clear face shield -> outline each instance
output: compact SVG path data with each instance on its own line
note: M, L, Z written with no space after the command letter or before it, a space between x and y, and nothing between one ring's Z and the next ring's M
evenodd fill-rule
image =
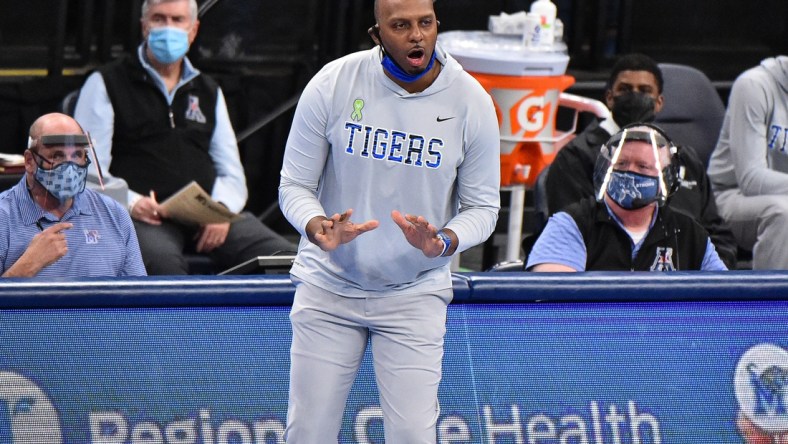
M657 129L647 125L640 124L635 126L626 127L609 139L601 148L596 162L594 174L595 196L598 201L603 201L605 194L614 202L624 209L632 210L642 208L654 202L661 206L665 204L678 185L677 168L677 149L667 137Z

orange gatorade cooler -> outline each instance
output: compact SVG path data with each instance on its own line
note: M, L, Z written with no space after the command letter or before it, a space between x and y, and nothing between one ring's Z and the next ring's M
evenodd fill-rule
M559 40L545 46L525 46L522 35L496 34L486 31L452 31L439 34L438 41L490 94L494 102L500 127L501 175L502 190L511 192L505 260L512 261L519 259L522 236L522 218L525 200L525 189L533 187L540 172L553 161L557 150L573 133L560 134L554 129L560 93L573 84L575 79L565 74L569 60L566 45Z
M565 44L559 41L547 48L529 48L524 46L519 36L499 35L484 31L451 31L439 34L439 42L490 94L495 104L501 135L501 186L523 184L532 188L540 171L552 162L557 150L556 144L571 134L557 134L555 124L560 93L574 83L574 78L564 74L569 61Z
M540 171L552 162L557 150L556 145L565 135L556 135L555 124L559 94L574 83L574 78L566 75L538 77L517 77L476 73L471 73L491 95L495 105L501 133L501 182L503 186L519 183L532 187Z

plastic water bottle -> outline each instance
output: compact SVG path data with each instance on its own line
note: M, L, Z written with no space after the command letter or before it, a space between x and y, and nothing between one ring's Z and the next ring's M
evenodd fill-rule
M549 0L535 0L530 7L530 13L540 16L541 33L540 38L541 45L546 46L553 46L555 39L555 24L557 13L557 7Z
M555 22L554 31L554 42L562 42L563 40L563 34L564 28L563 23L560 18L556 18Z

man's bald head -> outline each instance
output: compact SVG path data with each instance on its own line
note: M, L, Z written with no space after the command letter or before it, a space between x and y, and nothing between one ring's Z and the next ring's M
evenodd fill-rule
M374 3L374 16L376 23L380 23L380 10L381 12L380 5L382 3L390 3L393 1L391 0L375 0ZM433 4L436 0L431 0Z
M31 140L30 149L36 146L43 135L57 134L68 135L72 134L77 135L83 134L83 131L79 124L71 117L65 114L59 113L51 113L39 117L31 126L29 132L29 136Z

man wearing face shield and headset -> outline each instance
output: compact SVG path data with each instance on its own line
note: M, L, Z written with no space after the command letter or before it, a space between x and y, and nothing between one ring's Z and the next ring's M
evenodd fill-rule
M582 200L565 208L551 217L529 256L526 268L533 271L603 271L626 270L635 271L726 270L707 233L693 218L681 212L671 210L667 202L678 186L676 147L656 126L643 124L627 125L601 148L594 171L595 197Z
M54 113L39 117L30 128L28 148L25 152L25 175L18 184L0 195L0 271L3 277L35 277L140 276L146 275L133 223L125 208L111 198L85 188L88 169L92 163L89 152L90 140L73 118L62 114Z
M548 209L550 215L581 199L592 196L594 192L593 170L599 148L622 127L635 122L651 122L662 109L664 103L662 71L654 60L644 54L628 54L620 58L614 66L607 83L604 99L612 114L610 118L591 124L558 152L547 173L546 186ZM730 229L718 212L703 162L691 147L679 146L679 178L681 186L672 200L672 207L693 216L709 233L718 253L729 268L736 267L737 244Z

